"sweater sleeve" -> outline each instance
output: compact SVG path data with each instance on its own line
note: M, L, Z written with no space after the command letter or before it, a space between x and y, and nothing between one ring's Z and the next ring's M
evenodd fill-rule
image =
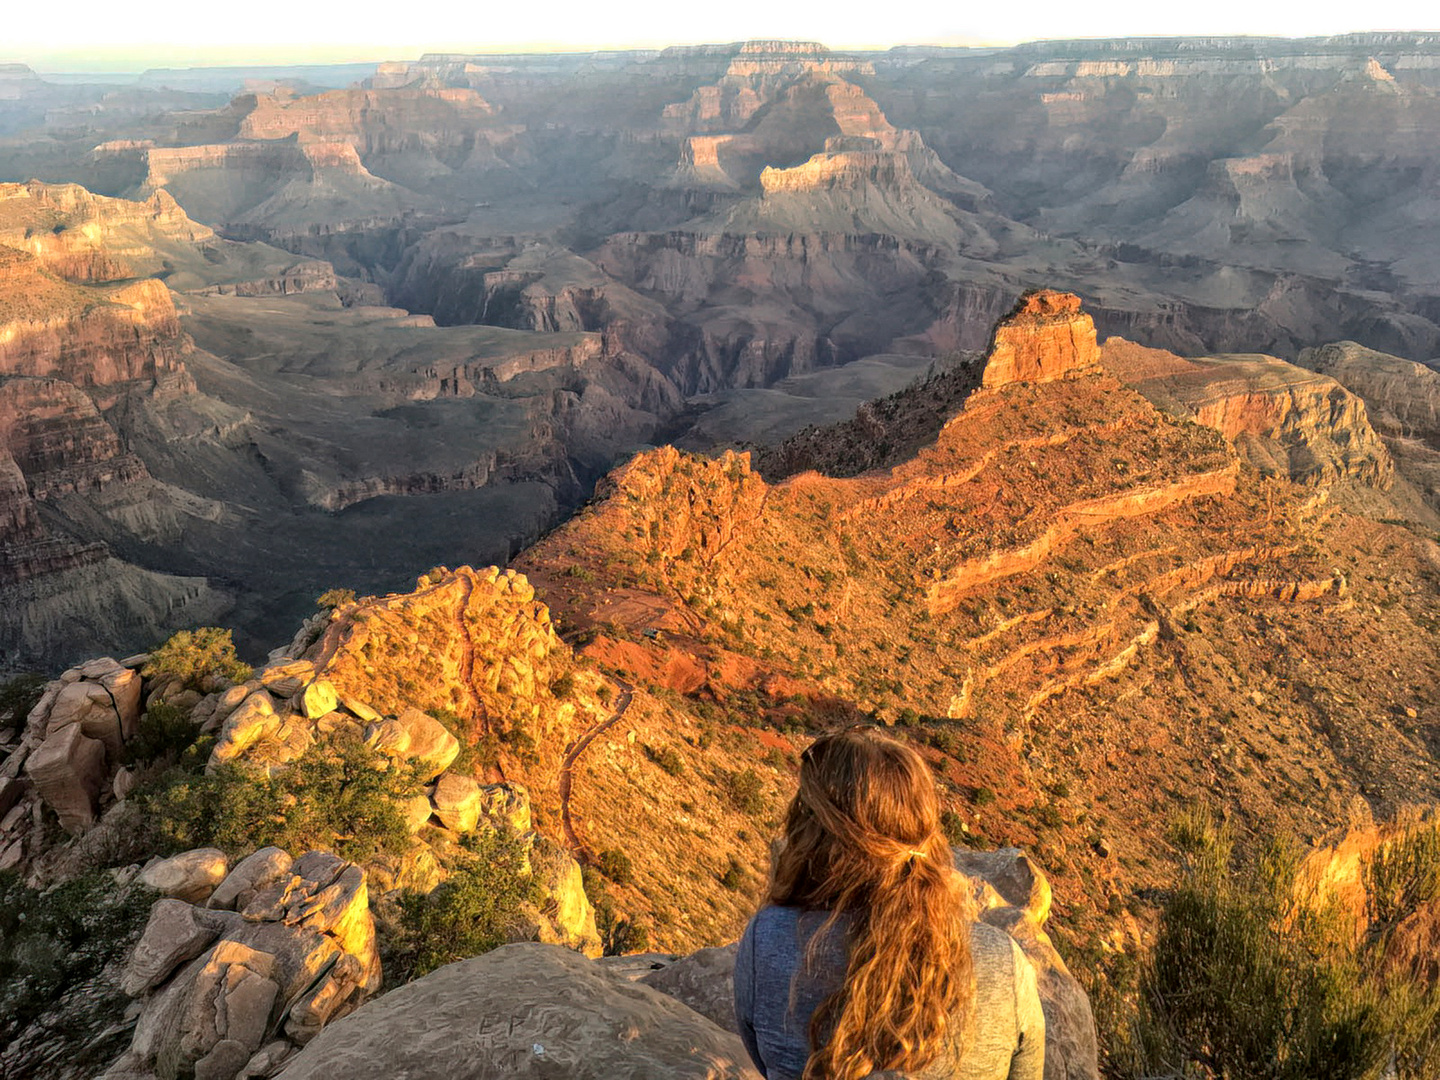
M754 1025L754 988L755 921L752 917L738 945L733 978L735 1015L738 1032L753 1063L762 1076L769 1076L760 1057Z
M1015 942L1011 941L1016 969L1014 973L1016 1026L1016 1050L1012 1058L1008 1076L1009 1080L1042 1080L1044 1073L1045 1043L1045 1020L1038 992L1036 972L1032 964Z

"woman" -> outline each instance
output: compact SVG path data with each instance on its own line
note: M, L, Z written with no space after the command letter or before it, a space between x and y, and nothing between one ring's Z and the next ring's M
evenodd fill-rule
M983 1080L1040 1080L1043 1074L1044 1026L1033 969L1008 934L973 921L968 881L954 870L950 848L939 828L938 797L930 771L916 751L867 728L854 728L817 739L802 755L799 788L787 811L783 849L776 855L766 904L752 919L739 945L735 973L735 1003L740 1032L754 1063L768 1080L861 1080L866 1077Z

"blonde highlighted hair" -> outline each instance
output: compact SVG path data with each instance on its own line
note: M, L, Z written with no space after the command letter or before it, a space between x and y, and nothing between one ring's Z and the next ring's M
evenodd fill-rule
M848 956L844 984L814 1011L809 1030L811 1051L802 1080L858 1080L877 1070L920 1070L965 1034L975 994L969 939L972 916L969 890L953 866L950 848L939 827L939 806L933 776L918 752L869 728L851 728L817 739L802 755L799 788L785 815L785 843L774 859L767 903L827 911L831 914L812 940L810 959L842 918L848 918Z

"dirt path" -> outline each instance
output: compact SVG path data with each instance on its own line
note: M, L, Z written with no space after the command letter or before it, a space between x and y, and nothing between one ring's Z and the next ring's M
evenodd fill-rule
M613 676L612 681L621 688L614 711L608 719L592 727L569 746L561 767L559 779L562 825L567 844L573 855L583 863L593 862L594 855L580 839L575 829L570 809L570 797L572 786L574 765L596 737L606 731L623 717L633 698L633 686Z
M458 622L462 646L461 675L470 706L472 722L481 722L487 734L489 733L489 719L474 684L475 649L467 618L469 605L474 589L473 581L468 577L462 579L465 587L458 614Z

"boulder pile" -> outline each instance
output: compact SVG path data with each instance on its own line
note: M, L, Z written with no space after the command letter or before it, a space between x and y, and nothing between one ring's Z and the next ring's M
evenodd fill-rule
M203 848L147 865L141 879L167 895L156 902L122 979L122 989L137 1000L139 1012L130 1048L105 1074L106 1080L192 1076L200 1080L230 1080L268 1076L331 1021L349 1012L380 988L381 973L365 875L361 868L327 852L311 852L294 859L278 848L264 848L227 869L222 853Z

